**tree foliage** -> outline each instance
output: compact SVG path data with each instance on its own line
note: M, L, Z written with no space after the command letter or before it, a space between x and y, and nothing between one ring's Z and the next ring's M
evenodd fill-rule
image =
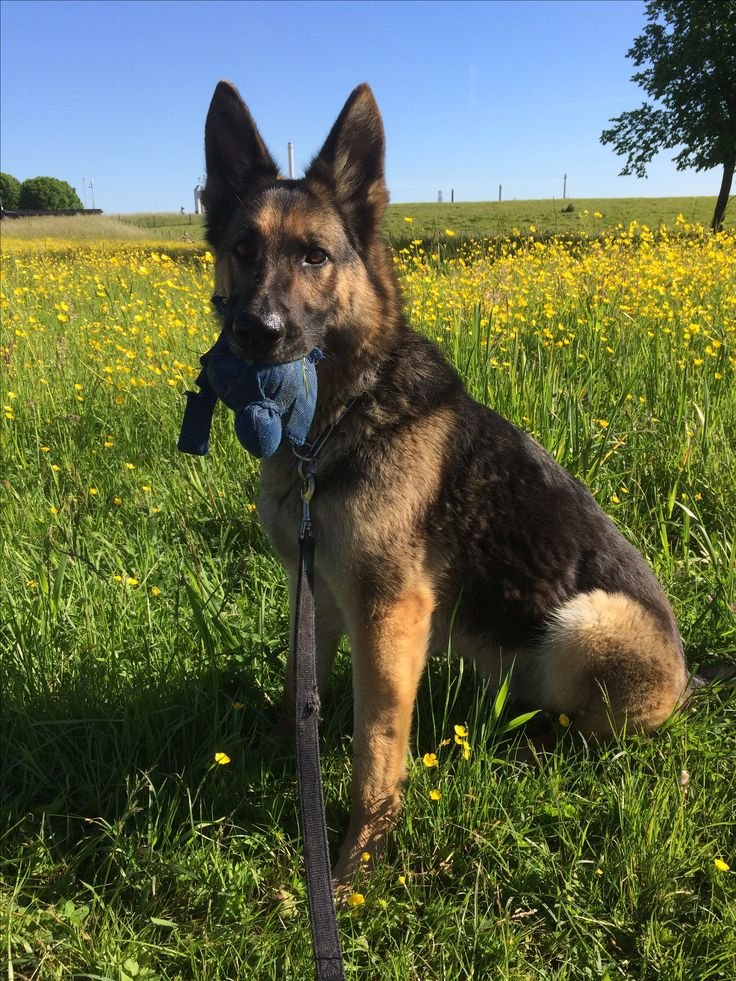
M10 174L4 173L0 173L0 204L4 210L13 210L17 209L19 205L21 185L20 181Z
M66 182L52 177L35 177L23 182L20 189L20 209L52 210L81 209L83 205L74 188Z
M713 222L714 229L720 226L728 199L736 160L736 4L731 0L650 0L646 5L646 24L642 34L635 39L627 55L640 70L631 77L653 101L611 119L612 127L603 131L600 142L612 145L616 153L628 157L620 175L646 176L646 166L660 150L678 150L673 158L678 170L723 168L723 179Z

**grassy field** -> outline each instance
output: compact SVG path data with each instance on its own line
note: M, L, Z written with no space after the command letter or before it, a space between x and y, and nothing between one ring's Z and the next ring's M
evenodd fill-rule
M105 240L112 241L124 240L133 241L140 241L144 233L142 227L122 220L118 217L103 215L90 215L58 216L51 215L12 219L4 219L0 225L0 231L3 242L16 241L28 241L37 249L47 240L56 241L60 239L94 242ZM158 236L150 235L152 239Z
M184 396L216 331L209 312L213 259L203 248L185 243L71 242L72 234L16 241L3 224L0 599L0 937L9 978L195 981L313 977L292 759L267 756L259 748L276 716L288 628L285 581L256 519L257 465L237 443L227 411L217 412L210 455L198 460L175 451ZM736 712L732 688L718 686L697 692L691 707L651 740L633 737L604 748L588 747L560 724L559 747L531 764L516 761L506 723L470 666L438 651L420 692L404 814L383 860L355 881L352 902L338 911L349 977L377 979L729 979L736 976ZM638 226L603 238L541 241L535 236L453 244L403 240L395 256L412 324L440 343L479 397L531 432L590 489L653 565L675 607L691 665L736 660L736 240L688 229L655 236ZM324 725L324 781L333 847L346 828L350 770L350 665L347 647L338 660ZM469 754L454 741L455 726L467 726Z
M455 236L462 238L484 236L527 235L531 225L538 234L584 234L594 236L620 225L628 227L633 220L654 230L663 224L673 226L680 215L690 224L707 226L712 218L714 197L664 198L640 198L479 202L394 204L389 206L384 224L388 238L399 247L411 238L440 239ZM115 216L84 216L6 220L2 226L3 237L33 239L53 238L178 240L187 235L196 243L204 240L202 216L172 213L140 213ZM726 213L725 226L733 229L736 225L733 207Z
M672 226L680 214L688 223L708 225L712 217L714 199L700 198L652 198L508 201L500 202L472 202L433 204L396 204L389 207L385 223L386 232L391 240L407 235L407 218L411 218L410 231L420 237L442 237L448 229L459 235L471 237L527 234L532 225L536 233L596 235L620 225L627 227L633 220L654 230L662 224ZM726 226L734 227L733 214L727 214Z

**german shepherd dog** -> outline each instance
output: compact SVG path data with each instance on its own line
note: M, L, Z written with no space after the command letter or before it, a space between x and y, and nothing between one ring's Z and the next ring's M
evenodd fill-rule
M322 148L300 181L282 178L237 90L223 81L216 88L205 125L207 238L216 253L216 290L227 298L223 328L235 355L271 364L296 360L319 346L326 355L318 368L318 399L310 440L335 427L320 456L312 512L315 542L316 636L319 686L324 689L340 637L347 633L351 644L354 699L352 811L348 831L335 870L336 882L349 879L363 851L374 852L399 811L415 697L429 650L452 647L477 660L488 677L501 679L512 667L511 692L519 702L554 714L565 713L584 734L602 738L624 727L648 733L665 721L688 691L688 675L674 615L650 568L583 488L527 434L472 398L436 346L406 325L399 288L380 229L387 201L382 120L370 88L361 84L350 96ZM262 466L261 519L288 573L293 616L302 508L296 458L286 440ZM284 691L284 725L292 718L293 688L290 662Z

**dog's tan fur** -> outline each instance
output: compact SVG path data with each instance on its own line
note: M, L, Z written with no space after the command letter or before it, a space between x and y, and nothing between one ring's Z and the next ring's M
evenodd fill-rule
M595 591L575 597L557 611L552 621L541 658L543 687L547 693L547 710L572 714L586 733L604 736L627 725L633 729L652 731L667 719L686 688L687 676L684 663L673 662L671 644L667 643L650 614L625 594Z
M234 353L274 363L305 355L318 344L324 351L312 439L338 422L321 455L312 512L317 549L315 575L318 678L323 691L341 635L350 637L354 684L354 771L350 825L335 877L348 879L362 851L375 849L398 814L415 696L429 650L452 644L478 660L489 677L499 680L513 665L512 692L520 702L555 713L566 712L583 732L603 736L624 726L647 732L663 723L687 688L687 673L673 614L647 566L582 488L533 441L496 414L475 404L434 347L406 327L396 280L379 231L387 197L383 171L383 131L377 107L367 86L356 88L303 181L282 181L245 105L231 86L220 82L211 105L206 127L208 236L216 252L217 289L229 298L223 325ZM301 509L296 459L284 443L262 466L261 518L288 573L293 606ZM293 702L289 667L283 717L288 723Z

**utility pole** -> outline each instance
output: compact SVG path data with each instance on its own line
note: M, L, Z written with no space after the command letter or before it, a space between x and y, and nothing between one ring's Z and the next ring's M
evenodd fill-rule
M563 201L566 197L566 190L567 178L567 174L564 174L563 185Z

